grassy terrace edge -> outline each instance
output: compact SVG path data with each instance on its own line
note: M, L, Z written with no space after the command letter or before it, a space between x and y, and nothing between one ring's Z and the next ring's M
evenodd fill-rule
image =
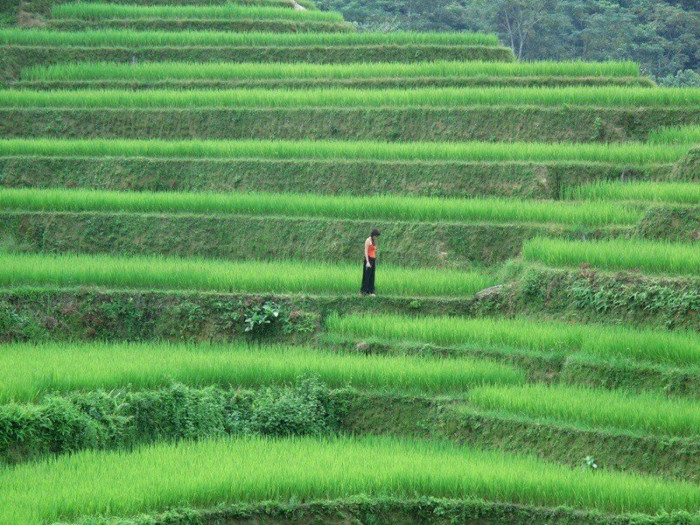
M0 212L0 235L6 250L30 253L62 253L74 251L77 245L82 253L156 255L186 257L204 257L227 260L262 260L299 258L318 262L337 263L357 262L357 245L372 228L380 228L384 235L394 240L381 247L382 263L407 267L469 268L476 264L492 264L505 261L521 250L524 242L535 237L548 236L578 239L584 234L589 238L602 238L634 235L635 227L584 228L573 226L503 223L450 224L306 218L174 215L112 213ZM431 238L440 248L425 250L425 238ZM300 246L296 239L302 234L310 241ZM191 232L187 241L178 234L183 231ZM328 244L327 239L344 239Z
M697 519L689 513L665 513L654 516L629 514L615 516L591 511L585 512L563 507L552 509L519 505L502 504L472 499L406 498L377 498L362 497L337 500L315 501L293 505L268 502L256 505L242 504L212 509L175 508L168 512L150 514L131 519L120 518L121 525L142 525L144 521L153 525L165 525L172 520L201 520L205 523L215 523L223 518L233 523L244 522L252 518L267 519L271 517L280 523L291 524L305 523L309 520L331 521L335 519L360 520L395 520L389 522L416 525L429 521L438 525L449 525L457 521L475 519L486 525L496 525L506 521L518 525L544 521L554 524L568 524L574 522L584 525L620 524L633 525L641 520L648 525L695 524ZM112 519L91 519L78 525L112 525Z
M260 158L246 160L107 157L46 156L9 154L0 156L0 186L8 188L76 188L130 191L228 192L235 191L295 192L301 189L320 194L373 195L409 195L453 198L494 197L560 199L573 187L603 181L636 180L665 182L671 180L678 164L663 164L641 167L633 165L591 162L554 161L524 162L376 161L304 159L293 160Z
M113 90L56 91L0 90L0 107L7 108L142 108L240 108L245 107L268 108L324 108L430 107L517 106L535 106L554 107L565 106L673 108L683 107L692 110L700 106L700 88L659 88L651 90L643 88L624 88L612 86L594 88L572 87L550 88L504 88L479 89L426 88L408 91L400 90L310 90L302 92L285 90L215 90L170 91L156 90L140 92Z
M616 272L602 271L592 267L570 268L556 268L539 265L525 265L515 271L514 281L506 284L499 295L493 298L491 308L511 315L527 315L552 317L573 322L605 322L636 326L650 326L667 330L688 330L700 333L700 295L698 291L700 280L695 276L685 278L650 275L632 271ZM671 214L669 223L660 222L661 228L666 230L671 223L676 229L683 217ZM697 219L692 224L696 227Z
M0 134L6 138L40 138L215 139L269 139L272 135L281 140L367 140L399 142L447 141L602 142L644 141L650 132L658 127L680 122L691 123L700 121L700 109L675 107L626 108L505 106L477 106L465 108L415 107L409 106L389 108L321 108L299 107L265 108L79 108L0 108ZM299 129L305 130L300 138Z

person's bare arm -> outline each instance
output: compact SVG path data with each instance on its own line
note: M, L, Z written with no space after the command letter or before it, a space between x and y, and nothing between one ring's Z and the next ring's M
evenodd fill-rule
M367 238L365 242L365 251L364 249L366 265L369 269L371 266L369 259L369 247L371 244L371 239Z

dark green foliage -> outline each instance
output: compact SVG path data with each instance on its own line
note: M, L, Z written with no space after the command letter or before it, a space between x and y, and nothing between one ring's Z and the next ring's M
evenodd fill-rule
M700 399L700 372L697 368L685 369L648 364L633 363L623 360L616 362L583 357L569 357L564 364L561 373L561 379L563 383L594 388L619 389L625 389L631 391L655 391L667 394Z
M680 162L676 166L671 177L675 180L680 181L696 181L700 180L700 148L695 148L690 150L686 157Z
M0 46L0 80L18 79L22 68L37 65L46 65L70 62L115 62L128 63L132 61L217 62L279 62L344 63L367 62L410 62L440 60L451 61L462 61L477 60L510 62L514 59L510 49L501 47L413 44L405 45L331 46L314 46L286 47L264 46L194 47L96 47Z
M95 21L66 19L49 20L47 29L67 31L102 30L109 29L127 29L147 31L180 31L184 30L203 31L260 32L288 33L311 32L352 32L356 29L352 24L341 22L278 20L213 20L209 19L201 20L156 19L136 20L129 19L119 20L99 20Z
M21 320L31 326L41 326L40 331L15 335L16 325L8 332L0 334L0 342L23 340L69 340L146 341L150 340L224 342L246 337L244 319L251 311L269 301L273 301L280 307L282 319L266 340L272 342L284 338L289 341L301 340L308 344L308 334L317 329L319 319L332 312L347 313L358 313L366 311L368 304L367 299L357 296L327 296L305 297L199 293L177 293L144 291L128 292L88 290L28 289L0 291L0 304L11 304L12 319ZM469 315L475 312L475 302L472 298L462 299L426 299L421 301L421 313L439 315ZM416 313L416 309L407 298L378 297L371 300L375 313Z
M394 194L456 198L498 196L518 198L558 199L563 188L600 181L633 180L667 180L673 167L665 165L641 168L608 164L559 162L523 163L514 162L492 163L289 160L259 159L249 160L118 158L61 158L21 156L17 157L0 157L0 186L48 188L57 187L133 191L201 191L224 192L234 191L291 192L305 191L323 194L381 195Z
M438 141L499 141L583 142L645 140L651 130L662 126L700 124L700 109L661 108L527 107L494 106L443 109L439 108L347 108L205 109L0 109L0 135L7 138L51 137L62 138L83 138L236 139L321 140Z
M290 386L269 387L259 391L226 390L215 387L197 389L177 384L165 389L139 392L97 391L59 396L49 396L37 405L8 404L0 407L0 463L16 463L49 454L62 454L88 448L95 449L125 448L162 440L201 439L223 435L256 434L271 436L318 435L336 431L342 412L342 404L324 384L313 378L305 378Z
M29 316L18 313L11 303L0 300L0 335L0 340L25 341L38 339L42 337L44 331L36 319Z
M202 295L198 297L189 295L163 296L139 293L120 295L78 292L77 296L59 294L50 298L44 292L27 290L0 299L0 342L8 342L82 339L116 341L164 340L175 341L229 341L255 335L264 335L266 339L277 340L312 333L317 330L319 312L326 310L302 301L274 301L260 296ZM247 321L268 304L277 304L278 317L265 327L264 334L246 332Z
M312 523L351 523L401 525L422 525L428 523L438 525L471 524L490 525L501 525L505 523L516 525L532 525L545 523L553 525L697 525L700 521L696 516L684 512L664 513L655 516L641 515L608 515L595 512L584 512L566 508L546 509L477 500L449 500L433 498L402 499L356 497L351 499L319 502L264 503L257 505L238 505L206 510L198 509L173 509L160 514L123 518L84 518L77 522L81 525L167 525L178 524L195 525L248 524L252 522L300 525Z
M690 69L686 70L680 70L674 75L669 74L665 77L656 78L657 83L662 86L669 87L700 87L700 74Z
M339 422L339 407L334 404L330 391L325 385L313 379L305 379L300 381L295 388L282 389L269 387L257 393L253 400L250 411L251 413L248 431L262 435L283 437L303 435L318 435L325 434L337 429Z
M542 314L584 321L605 320L609 322L651 326L700 331L700 284L697 278L685 278L671 279L660 277L650 277L631 272L614 274L599 272L584 268L580 270L564 270L534 267L525 269L519 281L509 287L494 307L498 310L505 308L510 312Z
M638 226L638 235L643 238L663 241L682 242L700 241L700 206L664 206L650 208Z

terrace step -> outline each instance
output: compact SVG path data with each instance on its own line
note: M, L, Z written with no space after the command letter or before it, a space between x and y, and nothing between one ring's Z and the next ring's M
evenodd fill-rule
M493 197L559 199L564 188L604 181L656 180L664 182L669 176L674 164L654 164L645 167L610 163L558 161L473 162L329 159L199 159L150 157L97 157L14 155L10 153L0 157L0 187L67 188L87 188L126 191L175 191L228 192L232 191L295 192L300 188L319 194L380 195L388 194L454 198Z
M9 138L193 139L326 140L368 140L398 142L464 141L585 142L645 140L651 130L659 126L682 122L691 123L700 122L700 109L654 108L621 109L588 107L548 108L529 106L482 106L448 108L391 107L375 108L248 108L232 109L195 108L145 109L120 108L104 109L60 108L0 108L0 135Z
M376 226L390 242L380 251L383 263L415 268L469 268L476 264L490 265L508 260L521 251L524 242L539 236L560 237L577 240L585 232L588 238L601 239L630 235L634 227L616 226L601 228L582 228L577 225L542 225L511 222L503 223L479 223L402 222L389 220L364 220L266 216L250 216L93 212L79 213L0 211L0 236L6 244L31 253L72 253L78 246L81 253L179 256L235 260L273 260L290 258L338 263L358 261L357 246L361 246L365 234ZM424 239L432 239L433 248L426 249Z

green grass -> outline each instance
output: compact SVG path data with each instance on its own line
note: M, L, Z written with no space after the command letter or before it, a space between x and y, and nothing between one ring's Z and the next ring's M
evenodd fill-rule
M72 80L141 80L148 81L206 79L228 80L235 79L361 79L384 78L416 78L487 77L522 77L545 76L570 77L639 77L639 66L632 62L534 62L530 63L462 62L435 61L409 64L397 63L311 64L302 63L290 64L210 63L141 63L133 64L105 63L80 63L30 67L22 70L21 78L25 80L59 81Z
M594 184L569 188L564 191L564 197L569 199L580 200L609 201L622 201L627 200L631 201L662 202L700 205L700 183L650 182L599 182Z
M338 265L298 261L252 262L154 257L121 257L74 255L49 256L43 255L0 254L0 286L45 285L72 286L98 286L122 288L165 289L190 289L223 292L257 293L264 292L316 294L348 294L359 293L361 274L363 236L358 233L358 263ZM377 291L384 295L465 297L494 284L493 279L482 274L442 269L425 269L417 270L379 265L377 272ZM378 253L381 261L381 245Z
M613 392L571 387L536 385L517 386L493 386L479 387L470 391L469 398L471 403L483 409L571 424L582 425L588 428L610 428L649 434L680 436L700 436L700 403L691 400L671 399L651 394L633 394L617 391Z
M409 161L492 162L540 162L569 161L586 163L599 162L640 166L675 163L687 154L689 145L650 145L639 143L582 144L566 143L507 143L487 142L439 143L421 142L411 143L355 141L260 141L252 140L230 141L206 141L120 140L0 139L0 156L30 155L76 157L100 157L104 156L182 158L223 158L326 159Z
M357 354L340 354L299 347L258 347L238 345L208 345L68 343L49 343L40 345L24 344L4 345L0 357L0 366L4 379L0 387L1 402L37 400L46 393L130 387L137 389L155 388L175 381L194 386L223 385L251 387L274 383L293 382L298 376L313 375L334 387L350 386L362 389L385 389L427 393L463 392L479 384L519 384L524 382L524 373L512 367L483 361L411 357L365 356Z
M204 20L208 19L227 20L254 19L277 20L322 21L344 22L343 15L337 12L330 12L317 10L309 11L260 6L217 5L136 5L92 2L72 3L52 5L52 18L59 19L104 20L113 19L191 19Z
M654 131L649 134L649 141L656 144L695 144L700 143L700 126L683 126L679 127L663 128Z
M691 483L613 472L591 472L493 451L483 451L442 443L403 440L383 437L358 438L311 438L271 440L261 438L217 439L197 443L159 444L139 448L132 452L108 452L86 451L0 471L0 483L4 488L0 508L0 521L4 523L44 523L96 514L128 515L180 506L203 507L244 502L330 500L353 495L386 496L409 498L424 496L455 498L475 497L488 500L547 507L565 506L611 513L688 511L695 513L700 506L700 487Z
M254 107L258 108L317 107L451 107L515 105L554 106L665 107L674 106L688 109L700 105L700 88L660 88L656 89L624 87L493 88L432 88L409 90L366 90L344 89L282 90L254 89L248 90L188 90L184 91L158 90L145 91L119 90L34 91L30 90L0 90L0 107L67 107L90 108L153 108Z
M369 32L355 33L299 33L293 34L271 33L242 33L199 31L181 31L175 32L119 30L65 32L27 29L1 29L0 34L0 44L14 45L85 46L282 46L286 47L303 46L351 46L374 45L448 45L459 46L478 45L500 47L497 35L474 33L422 33L408 32L374 33Z
M596 226L634 224L642 218L643 213L615 203L577 203L496 199L448 199L424 197L382 196L363 197L307 194L227 193L126 192L97 190L47 189L22 189L0 188L0 208L7 210L79 212L122 212L231 214L260 216L321 217L335 219L366 219L371 208L373 220L392 220L426 222L471 222L521 223L525 222Z
M330 316L325 324L331 334L352 338L411 341L446 346L474 346L497 348L508 348L539 352L554 352L564 356L580 353L611 360L622 358L670 365L695 366L700 365L700 336L694 333L656 331L647 329L639 330L616 326L571 324L533 319L509 319L487 318L468 319L453 317L410 317L394 315L351 315L342 317Z
M538 238L526 242L523 247L523 258L527 261L538 262L551 266L575 266L586 265L605 270L638 270L649 273L696 277L700 276L700 244L668 243L668 242L622 239L585 242Z

